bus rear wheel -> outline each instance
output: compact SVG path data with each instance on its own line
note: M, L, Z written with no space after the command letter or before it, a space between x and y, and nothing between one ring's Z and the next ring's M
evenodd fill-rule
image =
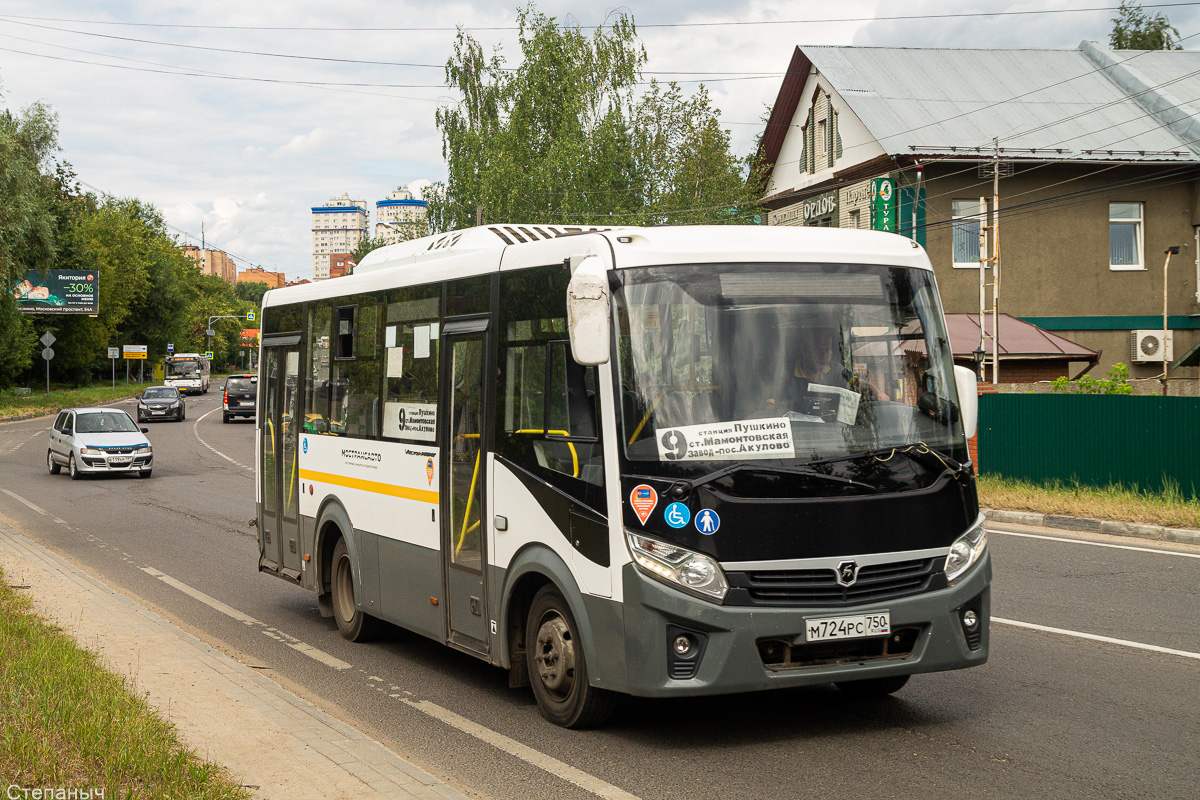
M565 600L556 587L547 584L535 595L527 618L526 635L526 655L528 671L534 694L543 717L554 724L568 728L583 728L603 724L614 710L617 698L613 692L591 686L583 648L573 616Z
M344 538L338 540L333 551L331 569L331 597L335 620L342 637L354 642L368 641L378 633L379 620L358 609L354 591L353 568L347 545Z

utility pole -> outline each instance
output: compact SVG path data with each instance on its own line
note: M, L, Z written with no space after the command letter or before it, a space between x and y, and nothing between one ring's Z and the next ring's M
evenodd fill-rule
M999 332L1000 258L998 229L999 225L998 205L999 199L998 185L1000 173L1000 167L998 137L994 137L994 152L991 166L993 186L991 225L988 224L986 197L980 197L978 217L980 221L979 246L979 305L980 349L985 354L980 367L980 380L984 379L986 374L982 364L986 362L986 340L988 335L985 325L987 314L991 314L992 319L991 340L992 348L991 381L993 385L998 385L999 351ZM989 283L986 273L990 263L993 277ZM987 288L991 288L991 304L989 308L987 294Z

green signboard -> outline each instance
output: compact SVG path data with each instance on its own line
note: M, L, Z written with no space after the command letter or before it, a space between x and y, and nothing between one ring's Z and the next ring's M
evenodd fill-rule
M99 275L97 270L79 270L51 269L44 271L29 271L12 289L12 295L16 298L20 312L30 314L80 314L97 315L99 310Z
M871 229L880 231L897 232L897 207L895 187L895 181L890 178L876 178L871 180Z

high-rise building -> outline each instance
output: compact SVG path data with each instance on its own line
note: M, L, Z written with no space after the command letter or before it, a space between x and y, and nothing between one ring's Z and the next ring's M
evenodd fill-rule
M411 238L403 233L408 227L420 222L426 217L428 201L416 199L406 185L392 192L387 199L376 202L376 220L374 237L389 244Z
M331 198L325 205L311 208L312 216L312 235L314 280L329 279L329 255L335 253L351 253L356 250L361 240L369 233L369 215L366 200L351 200L347 193L340 198Z
M185 245L183 248L184 254L193 259L200 265L202 274L219 276L233 286L237 283L237 269L231 257L225 251L205 249L192 245Z

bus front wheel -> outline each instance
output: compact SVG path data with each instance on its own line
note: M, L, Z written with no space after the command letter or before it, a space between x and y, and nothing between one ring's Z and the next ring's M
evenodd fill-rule
M542 716L554 724L569 728L581 728L603 724L615 708L616 696L613 692L591 686L584 653L577 626L565 600L555 586L547 585L538 591L531 604L526 627L526 657L531 684Z
M336 623L342 636L350 641L359 642L370 640L376 633L379 621L357 608L353 579L353 567L345 539L338 540L333 552L331 570L331 599Z

